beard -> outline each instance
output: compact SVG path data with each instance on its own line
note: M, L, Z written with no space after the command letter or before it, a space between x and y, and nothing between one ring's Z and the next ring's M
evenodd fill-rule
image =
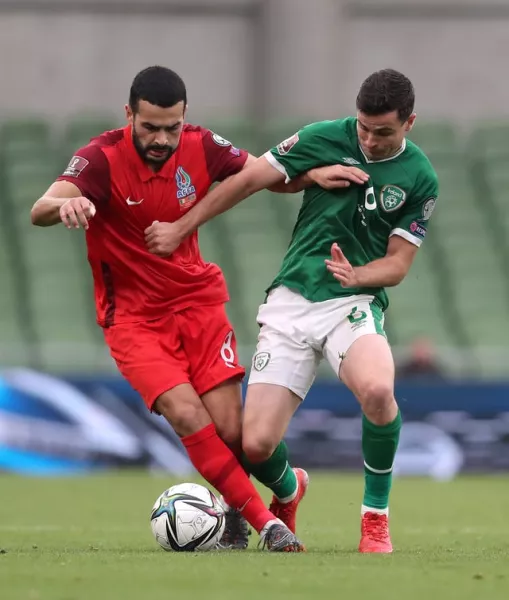
M163 145L154 144L144 147L138 137L134 127L132 129L132 137L134 146L142 160L150 166L155 168L155 170L160 170L171 157L176 150L174 147L167 145L163 146ZM151 154L152 150L156 154Z

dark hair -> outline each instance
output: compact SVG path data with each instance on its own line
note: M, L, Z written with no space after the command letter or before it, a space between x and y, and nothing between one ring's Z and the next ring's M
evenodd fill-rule
M129 105L133 112L137 112L139 100L144 100L154 105L165 108L171 107L182 101L187 105L187 91L183 80L178 74L167 68L160 66L151 66L139 72L134 79L130 90L129 101Z
M367 115L374 116L396 111L401 122L405 122L410 116L414 110L415 98L414 88L410 80L400 72L392 69L384 69L371 74L363 83L358 94L356 102L357 109Z

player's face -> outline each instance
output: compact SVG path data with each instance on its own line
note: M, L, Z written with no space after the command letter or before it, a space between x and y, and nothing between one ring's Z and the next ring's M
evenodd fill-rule
M389 158L398 152L406 135L412 127L415 120L415 114L411 115L408 120L402 123L399 118L397 111L375 116L367 115L358 110L357 117L357 129L359 141L362 149L367 158L374 161Z
M135 114L129 107L126 108L128 121L132 126L133 143L142 159L150 166L155 169L161 168L177 149L180 139L184 122L186 107L182 101L171 107L165 108L150 104L142 99Z

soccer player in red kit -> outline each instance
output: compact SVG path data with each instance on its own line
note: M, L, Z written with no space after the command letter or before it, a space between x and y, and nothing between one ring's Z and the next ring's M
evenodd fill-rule
M228 294L222 272L216 265L204 262L200 254L196 234L188 238L169 259L157 255L157 236L150 240L150 228L154 223L175 221L206 194L212 184L238 172L253 158L210 131L197 126L184 124L187 99L185 84L175 72L162 67L149 67L138 74L132 84L127 112L128 124L125 128L104 133L76 152L64 173L35 204L32 210L32 223L46 227L62 222L70 228L85 227L88 257L93 273L98 324L104 328L105 339L121 373L140 394L148 408L164 416L180 436L192 463L201 475L220 492L228 505L239 512L261 535L266 548L273 551L299 552L305 549L297 537L267 509L240 463L241 400L240 381L246 371L237 362L235 337L225 311Z
M211 184L237 173L256 159L205 128L184 124L187 99L185 84L176 73L163 67L148 67L134 78L126 111L129 125L122 129L106 132L76 152L64 173L32 207L32 223L45 227L63 222L69 228L85 227L89 261L93 272L97 318L118 369L143 398L148 408L164 416L180 437L196 470L221 493L229 507L223 547L247 547L247 527L240 514L261 534L265 547L272 551L300 552L305 548L284 522L295 530L295 511L307 484L300 469L302 483L286 508L273 503L277 515L267 509L239 462L241 450L241 381L245 370L238 364L234 333L224 310L228 295L222 272L216 265L204 262L199 252L197 234L192 234L168 257L160 247L161 228L177 220L206 195ZM313 181L300 180L277 191L293 192ZM349 179L344 166L338 177ZM296 477L288 465L286 477Z

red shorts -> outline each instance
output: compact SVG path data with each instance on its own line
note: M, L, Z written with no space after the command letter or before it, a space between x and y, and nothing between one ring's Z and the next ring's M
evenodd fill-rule
M245 370L238 362L234 332L226 314L224 304L218 305L193 307L157 320L145 322L115 325L104 330L106 342L121 373L136 391L140 393L150 411L156 399L163 393L180 384L190 383L200 396L228 380L235 377L242 378L245 374Z

